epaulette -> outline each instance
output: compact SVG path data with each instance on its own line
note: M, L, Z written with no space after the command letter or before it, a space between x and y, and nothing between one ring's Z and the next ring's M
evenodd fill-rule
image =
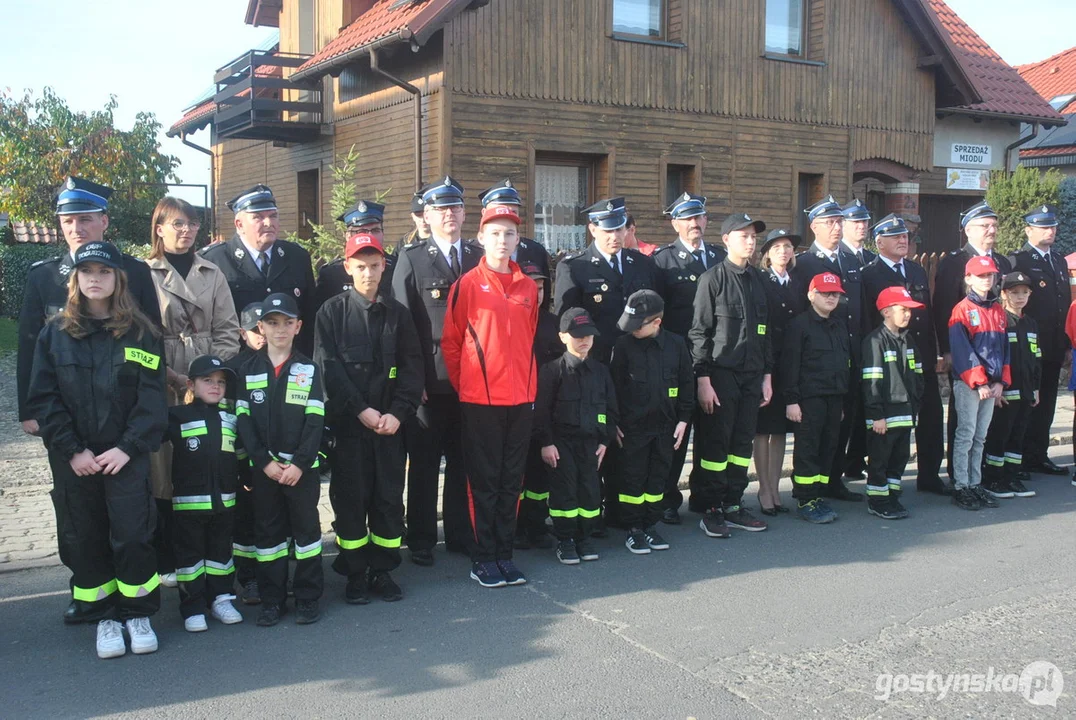
M411 251L417 248L424 247L426 243L426 240L417 239L409 244L404 246L404 251Z
M672 247L674 243L667 243L659 247L652 253L651 257L657 256L660 253L666 252Z
M963 249L962 248L951 251L950 254L951 256L955 256L963 253Z
M62 255L58 256L41 260L35 262L31 264L31 269L49 263L57 262L62 259Z
M573 260L583 255L586 250L576 250L566 254L561 260L561 262Z

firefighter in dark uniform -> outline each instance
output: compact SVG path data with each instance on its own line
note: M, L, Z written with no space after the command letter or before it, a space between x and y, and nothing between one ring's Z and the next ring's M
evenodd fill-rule
M588 311L600 333L595 339L591 355L595 360L608 364L614 342L622 333L616 326L628 296L639 289L657 289L657 279L652 259L636 251L623 247L627 214L624 198L618 197L601 201L586 209L590 232L594 240L588 248L567 254L557 265L554 295L554 311L559 317L571 307L582 307Z
M800 313L808 308L807 290L811 280L819 274L832 273L840 277L844 293L833 316L847 325L851 348L853 377L858 377L862 339L867 329L864 307L861 273L862 267L858 258L841 240L844 220L844 210L830 195L805 210L815 240L808 250L798 255L792 276ZM848 489L841 478L847 468L848 448L861 459L865 446L865 436L862 437L863 446L857 448L851 441L854 429L863 424L858 383L852 383L847 396L830 481L823 490L825 497L840 500L862 501L863 496Z
M978 256L989 256L998 268L999 278L1012 271L1012 267L1008 258L994 252L998 228L997 213L985 202L980 202L961 214L960 226L967 238L967 243L959 250L953 251L941 259L936 272L932 302L935 329L939 353L943 358L937 369L939 373L948 373L951 366L951 356L949 342L949 321L954 307L967 296L964 283L966 265L969 260ZM946 471L952 479L952 448L956 427L956 415L953 396L950 392L947 424Z
M928 278L924 268L908 257L911 247L908 230L900 216L889 214L873 227L873 235L879 251L878 258L865 268L862 275L871 327L877 329L883 322L883 316L876 306L879 295L888 287L904 287L914 302L924 307L909 306L912 314L907 331L912 340L922 364L923 389L915 432L918 471L917 491L951 495L951 490L938 476L944 452L942 421L943 416L938 379L938 350L932 311Z
M379 237L359 232L348 237L345 266L353 278L351 289L332 298L318 313L315 334L315 362L322 368L326 381L327 411L338 441L332 478L337 540L340 550L332 568L348 578L344 599L351 604L369 603L368 589L387 601L400 600L402 593L389 573L399 567L404 511L405 451L401 424L414 414L421 402L425 370L419 338L409 311L381 290L385 254Z
M506 178L500 183L484 190L479 196L483 210L489 207L508 206L522 216L522 199L510 179ZM533 239L520 236L517 248L512 257L513 261L522 266L527 264L537 266L544 276L550 276L550 256L545 247ZM545 280L545 296L549 297L552 289Z
M19 419L26 434L39 435L39 418L34 417L26 402L29 389L35 343L48 318L63 309L67 301L68 281L74 265L74 254L78 247L90 242L100 242L109 224L107 212L112 189L80 178L70 177L58 190L56 212L69 251L61 256L34 263L27 277L22 307L19 315L17 367L17 395ZM128 290L144 314L159 328L161 321L158 300L148 266L143 261L123 253L122 266L127 274ZM74 549L65 546L65 510L56 505L58 549L60 560L69 568ZM70 624L94 621L100 618L86 614L86 604L72 600L63 615L64 622Z
M401 250L393 279L393 296L410 311L419 336L425 362L425 399L414 417L406 423L404 437L409 459L407 486L407 541L412 561L421 566L430 566L434 563L433 548L437 542L437 493L441 457L446 458L442 504L445 547L449 552L469 554L474 537L470 519L461 443L461 420L459 399L449 380L440 346L450 286L462 275L476 266L482 254L480 250L461 240L464 212L463 188L449 176L440 181L426 185L420 192L423 201L424 217L431 228L431 238L415 242Z
M300 310L303 327L296 346L305 354L311 354L315 311L315 282L309 253L298 244L278 239L279 221L275 197L267 186L260 184L245 191L226 204L235 214L236 234L226 242L212 244L200 251L201 256L218 266L228 281L235 307L242 308L253 302L262 302L270 294L280 292L292 295Z
M1065 331L1065 320L1071 300L1066 259L1051 251L1057 235L1058 219L1056 208L1048 205L1043 205L1025 215L1025 231L1028 241L1011 259L1012 269L1031 277L1032 293L1024 312L1037 323L1042 366L1039 402L1032 410L1024 440L1023 453L1023 466L1025 471L1059 475L1066 475L1068 471L1048 458L1050 431L1055 412L1060 371L1069 350L1069 343Z
M719 264L726 256L724 248L717 244L704 242L708 219L705 197L685 192L663 211L669 217L678 239L656 249L651 257L655 266L658 284L657 289L665 304L663 328L686 340L694 310L694 301L698 280L706 270ZM685 439L674 452L664 492L662 521L669 524L680 524L679 509L684 501L678 486L683 471L688 445ZM691 427L695 425L698 413L696 407L685 438L691 434Z
M415 192L411 198L410 215L414 227L399 239L395 246L395 252L391 253L398 257L401 251L412 244L430 239L430 228L424 217L424 203L421 192Z
M872 217L869 211L862 201L856 198L842 207L843 220L841 241L844 248L855 255L860 267L864 267L872 262L878 256L865 247L865 242L870 232L870 224Z
M701 412L696 430L694 466L690 481L693 506L706 509L700 526L709 537L730 537L729 527L750 531L764 531L768 526L742 507L759 408L769 403L772 396L772 362L764 275L749 263L755 251L755 234L765 231L765 224L745 214L733 214L722 225L722 238L729 256L702 275L698 286L689 338Z
M385 242L383 224L384 205L370 201L361 200L335 219L345 225L347 238L360 233L372 235L383 247ZM346 270L344 258L338 257L321 268L318 273L314 301L315 313L323 306L328 299L353 287L353 280ZM392 276L397 260L397 255L387 252L384 256L384 268L379 292L387 296L391 296Z

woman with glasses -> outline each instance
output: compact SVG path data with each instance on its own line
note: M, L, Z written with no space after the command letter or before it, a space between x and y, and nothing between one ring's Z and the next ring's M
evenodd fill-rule
M196 254L194 244L200 227L199 213L183 199L165 197L157 204L152 219L151 251L147 260L156 289L162 320L168 406L182 404L187 388L186 372L192 360L201 355L214 355L226 361L239 352L239 326L236 310L227 281L219 267ZM159 512L158 528L155 540L162 583L168 586L176 586L176 575L169 528L172 510L171 449L167 444L151 456L151 480Z

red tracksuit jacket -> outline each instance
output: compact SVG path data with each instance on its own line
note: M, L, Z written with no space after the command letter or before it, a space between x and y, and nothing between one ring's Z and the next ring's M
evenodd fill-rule
M495 406L511 406L535 402L537 374L533 350L538 315L537 284L523 273L515 262L509 262L510 275L493 272L482 257L478 266L464 274L450 289L441 346L450 381L458 393L461 402Z

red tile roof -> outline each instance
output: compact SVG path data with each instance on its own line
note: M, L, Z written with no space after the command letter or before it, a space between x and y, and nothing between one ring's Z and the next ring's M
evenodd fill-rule
M1076 155L1076 145L1065 145L1052 147L1034 148L1020 151L1020 158L1031 157L1042 157L1064 155Z
M951 52L981 98L981 102L955 108L977 113L1009 115L1031 121L1045 121L1049 124L1064 124L1064 119L1041 96L976 33L941 0L922 0Z
M173 124L166 134L169 137L174 137L199 130L212 123L213 116L215 112L215 103L213 99L209 99L187 111L180 120Z
M60 240L60 233L52 226L31 221L13 220L11 224L16 243L45 244L57 244Z
M1048 101L1061 95L1076 93L1076 47L1074 47L1037 62L1017 66L1016 69L1024 80L1042 97Z

